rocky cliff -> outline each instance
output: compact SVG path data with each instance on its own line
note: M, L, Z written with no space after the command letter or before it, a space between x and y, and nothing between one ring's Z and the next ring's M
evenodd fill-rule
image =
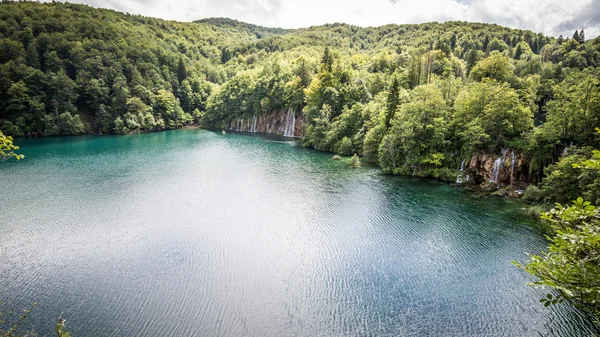
M524 155L520 151L509 149L504 149L500 155L495 154L481 153L473 156L466 166L466 170L473 178L473 182L477 184L486 184L484 183L494 184L499 187L504 187L508 186L515 190L525 189L528 179L528 163Z
M304 119L302 113L295 112L290 109L267 112L257 116L255 115L249 118L240 118L229 121L229 130L232 131L258 133L275 134L290 137L303 137L304 127Z

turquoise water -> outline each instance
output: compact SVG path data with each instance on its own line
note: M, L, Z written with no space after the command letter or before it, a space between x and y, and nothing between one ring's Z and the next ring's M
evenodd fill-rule
M62 315L74 337L89 336L580 336L586 333L581 317L566 305L545 309L538 301L542 293L525 285L529 278L510 263L514 259L524 259L524 252L538 252L546 245L542 236L518 216L519 203L504 199L473 199L468 193L435 181L383 176L374 168L351 169L342 161L332 161L330 155L307 150L290 140L194 130L186 130L127 136L101 136L18 140L26 157L23 162L0 162L0 236L0 298L4 307L21 308L37 303L26 325L42 335L51 334L55 320Z

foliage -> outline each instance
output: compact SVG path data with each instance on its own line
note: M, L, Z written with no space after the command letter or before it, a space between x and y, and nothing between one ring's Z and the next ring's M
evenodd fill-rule
M529 204L533 204L533 205L541 203L543 201L544 197L541 190L537 186L533 185L528 185L523 194L523 201Z
M349 164L351 167L358 168L361 166L361 162L359 156L356 154L354 154L351 158L349 162Z
M433 169L455 170L462 160L481 152L494 154L507 147L527 153L531 181L548 186L561 187L556 178L560 170L548 166L557 163L561 150L572 143L579 147L600 145L593 128L600 119L600 82L596 67L600 62L600 39L586 40L581 31L574 38L558 39L527 31L477 23L455 22L361 28L341 23L291 30L260 27L228 19L206 19L191 23L179 23L61 2L44 3L7 1L0 3L0 101L0 127L9 136L25 136L94 133L137 133L179 128L192 124L226 130L236 119L250 120L276 112L290 111L303 120L303 146L346 155L356 154L390 173L435 175ZM579 170L578 183L593 187L595 180L592 173ZM544 196L548 200L572 193Z
M66 330L66 322L64 319L60 318L59 319L55 329L58 337L70 337L70 333Z
M18 160L25 158L22 154L17 154L12 151L20 148L17 146L13 145L13 138L10 136L5 136L0 130L0 159L4 160L12 158L16 158Z
M529 255L530 259L529 263L524 266L516 264L538 279L530 285L553 289L557 293L551 293L539 301L548 306L567 301L580 308L590 315L595 325L600 329L600 220L598 208L585 201L580 196L571 206L566 207L559 204L549 212L542 214L542 218L550 222L556 234L550 240L548 251L539 255Z

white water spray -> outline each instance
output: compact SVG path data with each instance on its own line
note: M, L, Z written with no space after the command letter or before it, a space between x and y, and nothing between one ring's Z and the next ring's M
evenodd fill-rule
M257 131L257 119L256 115L253 115L253 120L251 132L256 133Z
M289 137L294 137L296 120L295 115L292 109L288 109L288 112L286 117L286 121L284 133L284 136Z

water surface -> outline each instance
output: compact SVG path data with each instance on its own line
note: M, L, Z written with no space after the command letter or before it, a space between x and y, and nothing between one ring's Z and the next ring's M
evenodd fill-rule
M518 216L519 203L501 199L477 199L449 185L427 180L384 176L372 168L351 169L342 161L332 161L330 155L306 150L290 140L188 130L126 136L101 136L18 140L26 157L25 161L0 163L0 238L0 299L6 307L21 308L37 302L27 325L42 335L50 335L58 315L67 319L72 336L579 336L586 333L582 319L567 305L545 310L538 301L542 293L526 286L527 276L511 264L512 259L524 259L524 252L539 252L545 245L544 238Z

